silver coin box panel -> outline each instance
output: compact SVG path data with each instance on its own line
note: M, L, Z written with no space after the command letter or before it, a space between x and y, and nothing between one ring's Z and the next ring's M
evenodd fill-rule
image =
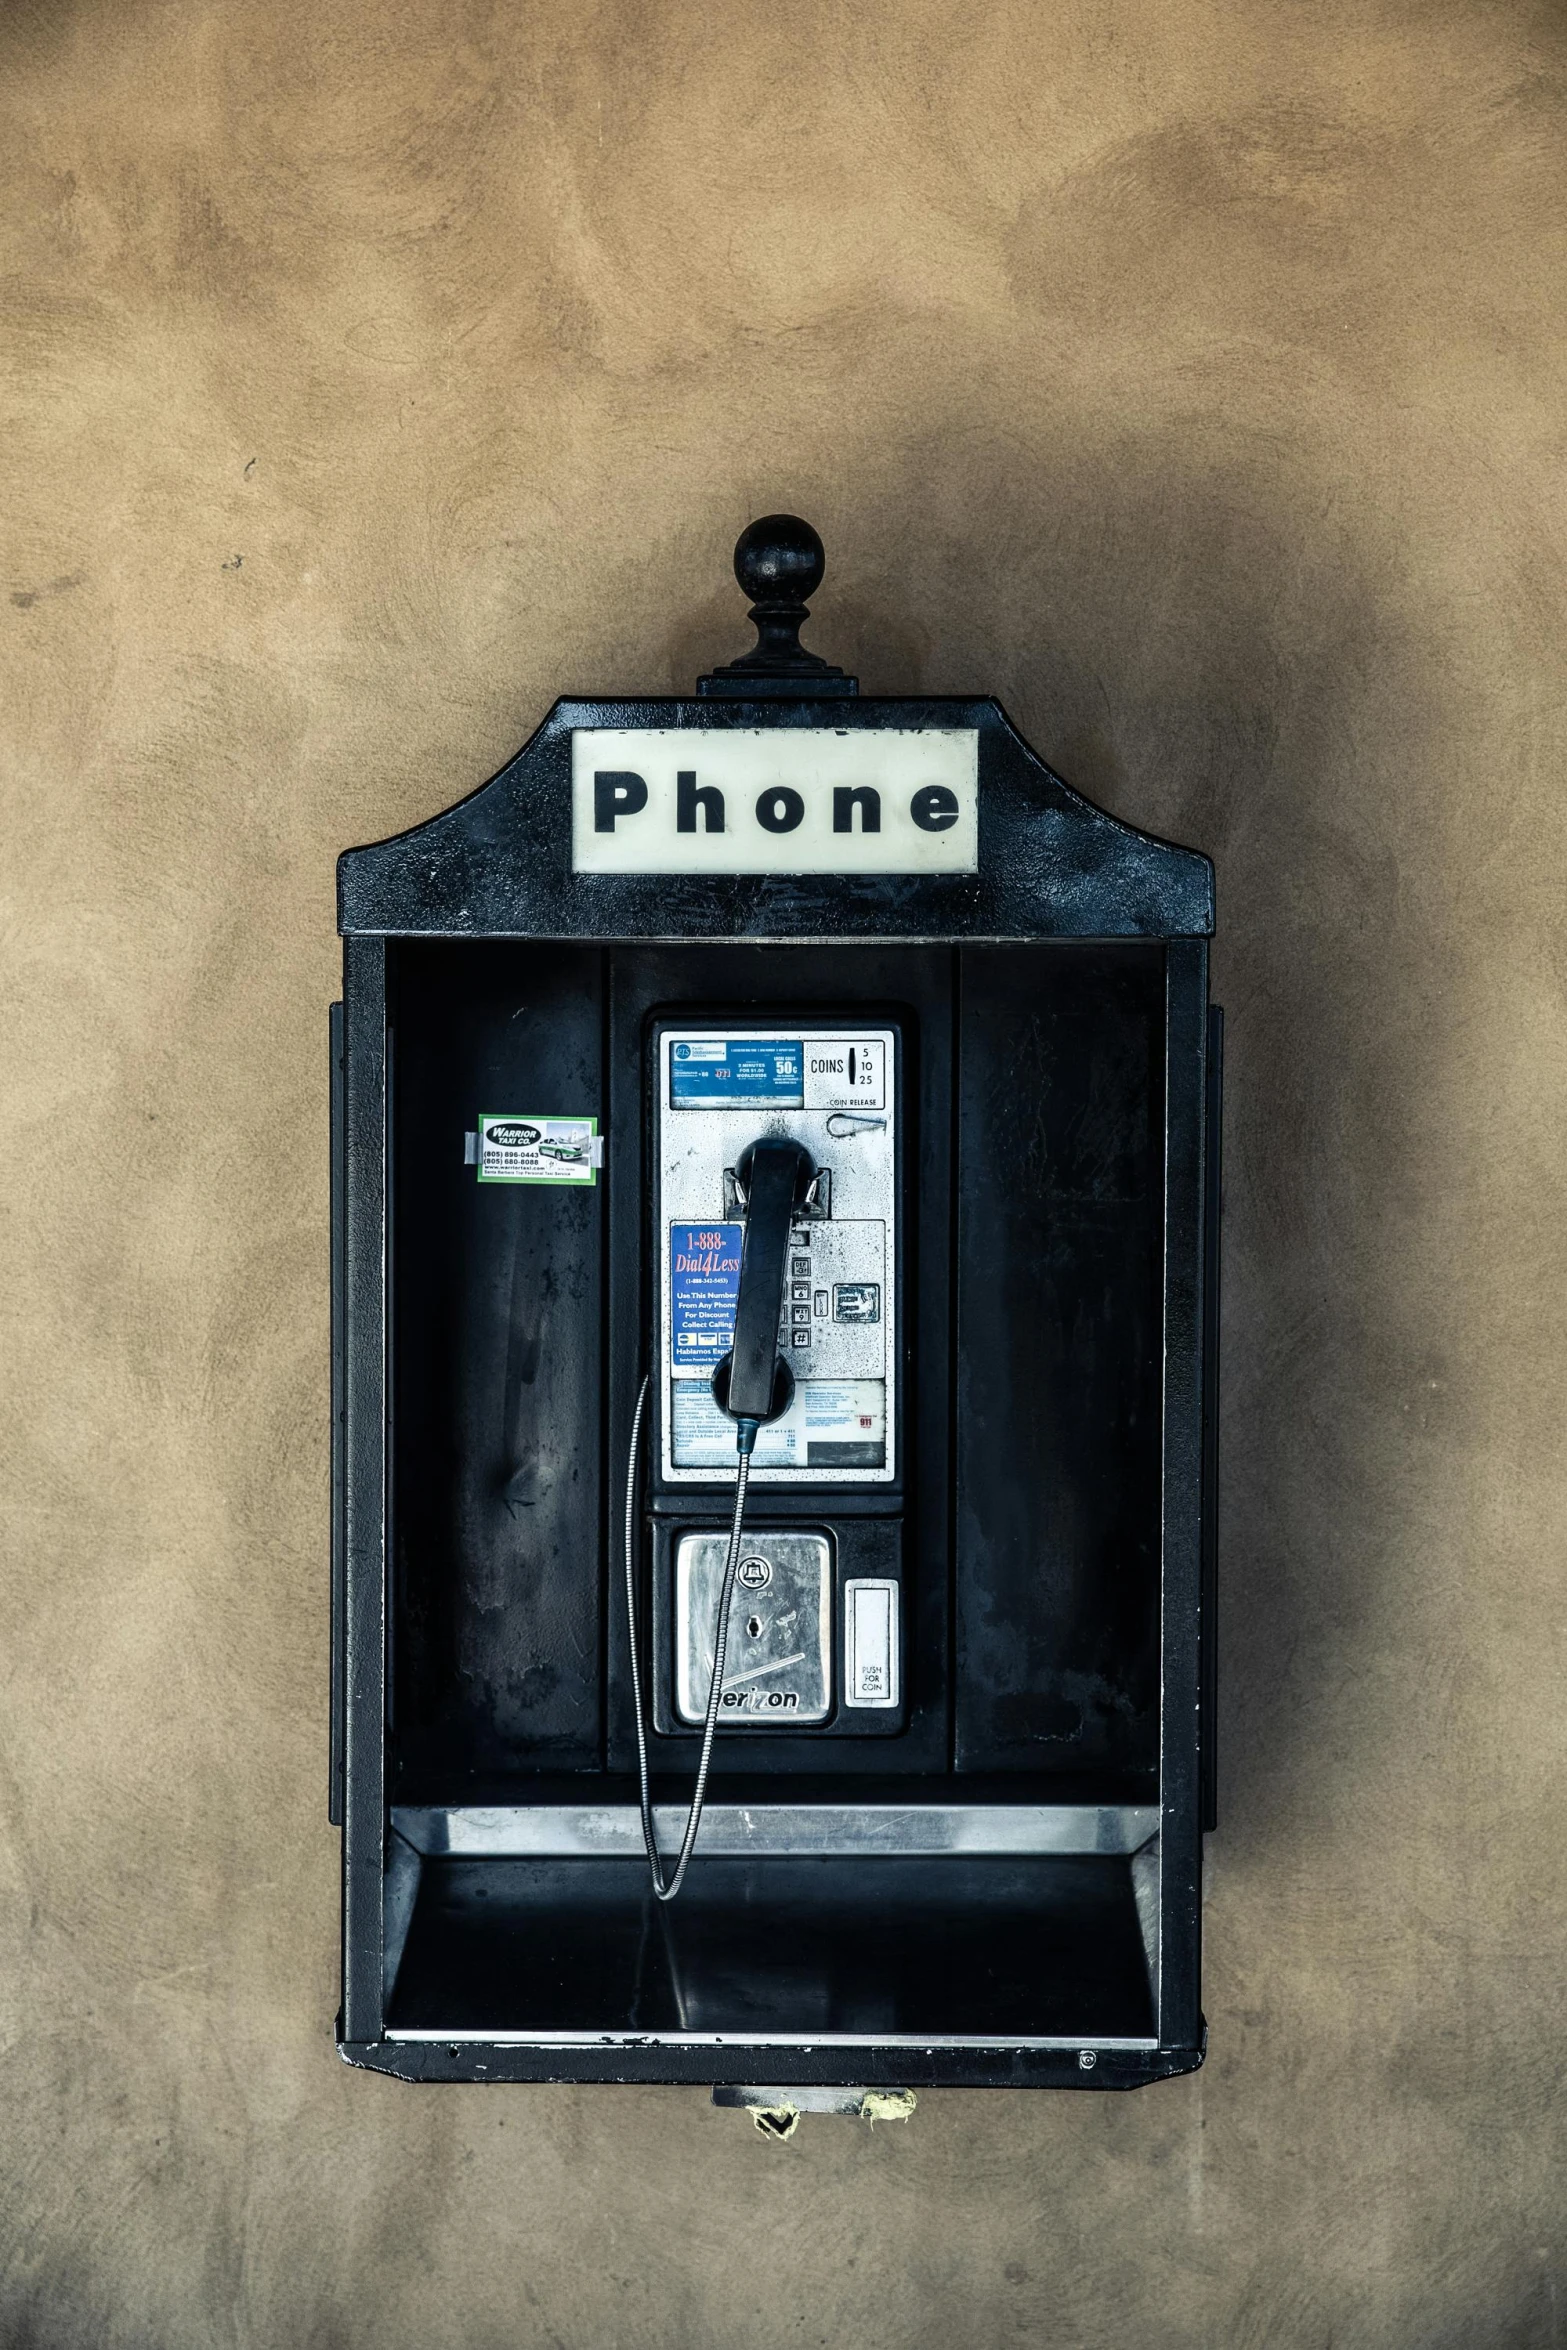
M720 1717L726 1730L824 1722L832 1708L832 1553L828 1536L815 1532L746 1532L732 1601ZM726 1533L688 1533L679 1539L675 1552L676 1704L682 1721L701 1723L709 1701L718 1605L729 1548Z

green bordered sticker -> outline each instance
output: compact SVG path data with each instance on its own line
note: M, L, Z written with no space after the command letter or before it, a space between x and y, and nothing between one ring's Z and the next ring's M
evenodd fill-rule
M469 1156L476 1164L479 1183L512 1183L594 1185L603 1157L603 1138L598 1134L596 1118L508 1114L480 1114L476 1136L469 1137Z

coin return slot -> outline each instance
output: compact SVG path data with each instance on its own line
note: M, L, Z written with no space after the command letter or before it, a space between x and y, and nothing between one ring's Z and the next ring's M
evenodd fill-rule
M846 1704L855 1708L896 1706L898 1699L898 1584L891 1579L855 1578L845 1584L847 1673Z

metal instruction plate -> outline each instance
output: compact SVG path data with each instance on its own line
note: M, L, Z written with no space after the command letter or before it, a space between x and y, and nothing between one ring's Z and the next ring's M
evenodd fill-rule
M730 1610L730 1626L719 1719L724 1729L753 1725L775 1728L822 1722L831 1710L831 1543L825 1533L750 1529L746 1532ZM680 1536L675 1553L676 1711L684 1723L700 1724L708 1704L716 1643L717 1611L729 1545L725 1531Z

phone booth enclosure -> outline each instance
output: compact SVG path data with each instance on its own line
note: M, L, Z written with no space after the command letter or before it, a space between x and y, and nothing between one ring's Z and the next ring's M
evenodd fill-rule
M411 2079L1132 2086L1200 2064L1200 1848L1211 1817L1219 1015L1207 1003L1212 867L1091 807L1035 756L991 699L858 697L848 679L721 676L692 699L563 701L497 777L433 821L340 861L345 994L333 1015L334 1460L332 1813L344 1830L343 2055ZM734 1469L720 1461L707 1385L739 1217L733 1166L751 1121L810 1147L828 1199L795 1229L779 1344L802 1374L747 1500L746 1661L721 1723L699 1843L679 1900L655 1904L642 1848L622 1554L633 1412L651 1382L632 1536L659 1842L679 1840L711 1662L712 1542L726 1535ZM877 775L884 801L966 745L976 830L967 869L834 871L823 819L808 872L679 870L681 856L753 853L699 828L638 834L625 743L678 736L680 814L709 771L734 795ZM590 772L613 845L584 832ZM848 855L874 854L858 802Z

